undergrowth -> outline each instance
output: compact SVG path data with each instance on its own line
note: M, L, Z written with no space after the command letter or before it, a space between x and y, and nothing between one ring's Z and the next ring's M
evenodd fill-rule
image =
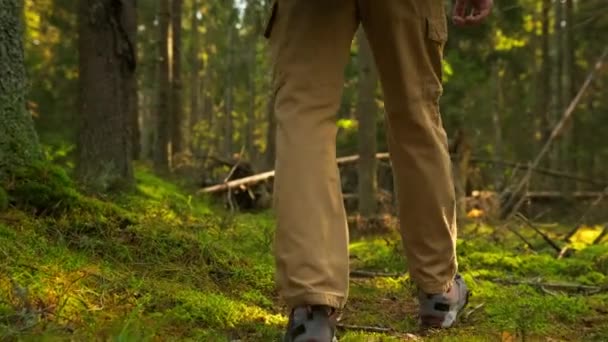
M144 166L137 166L137 189L120 195L93 196L82 194L62 168L41 164L21 171L0 188L0 340L106 340L129 341L166 340L218 341L277 341L286 322L285 309L275 289L272 251L274 223L271 213L251 214L230 214L187 192L177 184L158 178ZM469 313L457 328L446 332L435 332L423 338L440 341L489 341L509 337L532 340L548 337L565 340L600 341L608 339L608 295L569 289L555 289L532 285L505 285L501 281L569 282L605 289L608 282L608 249L605 244L591 247L583 241L572 256L558 260L533 233L521 232L539 248L535 251L525 248L516 237L491 227L465 227L459 241L460 268L474 294ZM407 275L401 243L396 233L361 238L351 243L351 268L399 275L351 279L350 299L340 319L343 324L390 328L390 333L370 333L349 329L340 331L341 341L401 341L417 333L415 287Z

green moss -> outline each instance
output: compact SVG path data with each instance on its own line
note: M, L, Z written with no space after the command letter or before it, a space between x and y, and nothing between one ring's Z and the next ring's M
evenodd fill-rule
M0 215L0 297L0 340L152 340L269 341L278 339L286 322L284 307L276 292L273 255L274 221L271 213L235 215L213 209L196 197L190 197L180 186L156 177L146 169L137 169L138 190L117 196L94 198L81 194L63 171L44 168L29 173L49 189L71 189L73 201L70 205L63 204L65 197L47 197L44 203L26 196L19 201L14 186L8 190L12 206ZM600 294L585 296L574 292L550 294L535 287L502 285L491 281L498 278L530 279L538 277L548 281L567 281L598 285L605 284L606 246L583 248L569 258L557 260L549 253L533 253L520 249L517 240L490 241L482 234L459 242L461 270L474 293L470 307L482 306L454 330L429 334L425 341L482 341L499 339L504 330L519 337L548 336L565 340L600 340L603 335L601 312L608 303L608 296ZM415 332L417 328L416 286L406 274L397 278L351 279L349 301L341 319L346 324L391 327L396 333L380 334L340 330L341 341L398 341L407 337L397 332ZM385 272L405 272L406 266L399 236L380 236L351 241L351 268ZM27 291L27 299L41 308L56 308L52 315L27 316L24 304L15 293L15 284ZM55 203L54 210L40 210L49 203ZM39 324L28 326L28 319L35 319ZM597 319L599 323L586 323L588 318Z

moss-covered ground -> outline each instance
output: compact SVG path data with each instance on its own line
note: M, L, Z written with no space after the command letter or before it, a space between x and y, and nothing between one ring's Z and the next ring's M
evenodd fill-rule
M286 322L285 309L277 295L274 283L272 249L274 223L271 213L232 215L190 194L175 183L159 179L141 165L137 171L137 189L122 195L94 198L80 193L61 169L40 165L5 184L0 194L8 198L0 209L0 341L277 341ZM341 318L343 324L391 329L381 334L350 329L340 329L340 341L399 341L416 338L431 341L608 341L608 245L588 246L599 233L599 228L582 229L575 238L575 254L557 260L554 251L525 226L513 226L537 248L531 250L509 231L501 227L470 224L462 229L459 242L460 268L474 293L468 311L458 326L447 331L418 334L416 323L415 289L408 277L397 233L362 236L351 242L351 269L400 274L404 275L351 279L350 301ZM604 289L595 294L592 288L565 288L530 285L507 285L500 282L528 281L544 283L575 283ZM543 227L557 241L567 228L555 225Z

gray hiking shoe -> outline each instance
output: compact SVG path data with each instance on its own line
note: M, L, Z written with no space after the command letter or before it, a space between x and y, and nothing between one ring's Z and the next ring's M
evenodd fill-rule
M419 294L420 312L420 317L421 325L425 328L449 328L454 324L458 316L468 303L470 293L464 281L460 275L456 275L453 285L449 291L443 294L432 294L432 295L421 293Z
M309 306L307 307L301 307L294 309L290 315L286 333L282 342L338 342L335 335L336 329L336 313L334 309L324 306Z

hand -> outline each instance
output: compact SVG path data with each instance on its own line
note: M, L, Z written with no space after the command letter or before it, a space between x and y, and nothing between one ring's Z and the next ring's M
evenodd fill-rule
M490 14L493 4L493 0L455 0L452 16L452 19L455 25L460 26L470 26L479 24ZM467 16L467 9L470 5L470 12Z

